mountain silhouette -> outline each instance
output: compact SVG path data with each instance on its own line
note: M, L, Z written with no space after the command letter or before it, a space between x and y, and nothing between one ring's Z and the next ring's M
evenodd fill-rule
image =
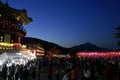
M36 44L41 47L45 49L45 52L49 51L51 49L55 48L61 51L60 55L61 54L70 54L74 55L78 52L98 52L109 51L113 51L113 50L105 48L99 47L93 44L88 42L80 45L69 48L67 48L60 46L59 45L52 42L50 42L36 38L30 37L24 37L23 39L22 37L21 43L26 45L31 44L32 45L36 45Z
M109 51L113 51L110 49L99 47L95 45L88 42L77 46L75 46L70 49L73 49L77 51L78 52L83 52L81 51L88 52L96 52Z
M62 47L57 44L56 44L52 42L50 42L36 38L30 37L24 37L21 39L21 43L26 45L30 44L31 45L39 45L37 46L41 47L45 49L45 53L46 52L51 49L55 48L59 50L61 50L62 55L63 54L66 54L67 52L65 51L68 51L68 48Z

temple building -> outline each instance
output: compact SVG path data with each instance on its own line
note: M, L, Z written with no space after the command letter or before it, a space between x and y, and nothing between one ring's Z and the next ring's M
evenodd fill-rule
M0 1L0 54L5 53L24 53L25 55L39 57L40 56L44 56L44 50L43 48L38 45L40 44L24 44L23 45L22 40L26 35L26 31L24 27L25 25L29 24L32 20L29 16L28 18L27 11L24 9L20 10L12 8L12 6L11 8L7 2L5 3L1 2L1 0Z
M23 49L21 48L24 47L21 43L21 38L25 37L26 33L26 29L25 31L24 26L31 22L32 20L29 16L28 18L27 11L24 9L20 10L16 9L13 8L8 5L8 3L4 3L0 1L0 50L19 50Z

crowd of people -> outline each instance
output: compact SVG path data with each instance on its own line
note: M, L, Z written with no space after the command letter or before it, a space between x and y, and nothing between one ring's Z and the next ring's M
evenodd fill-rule
M82 57L66 58L56 59L58 60L57 63L58 67L56 68L60 69L59 68L65 72L64 75L61 80L120 80L120 60L119 56L117 57L99 57L95 58L91 57ZM55 61L55 60L53 60L54 62L52 63L56 64ZM51 80L50 78L49 80ZM57 78L56 80L58 80Z
M67 58L51 57L53 58L45 57L41 57L43 58L39 58L32 60L28 60L28 64L27 62L25 65L21 64L17 64L17 65L13 63L11 66L7 66L6 64L3 65L1 70L0 73L0 80L41 80L41 74L43 73L42 70L44 70L47 75L47 80L120 80L120 58L118 57L110 58L96 58L84 57L86 58L80 57ZM54 73L54 77L53 75Z
M25 65L21 64L16 64L12 63L12 65L8 66L6 62L4 65L3 63L2 68L0 72L0 80L39 80L38 77L39 79L39 75L40 69L39 60L28 60L28 63L24 64Z

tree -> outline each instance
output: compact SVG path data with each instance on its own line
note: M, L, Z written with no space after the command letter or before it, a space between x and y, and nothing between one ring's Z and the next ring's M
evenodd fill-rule
M72 47L69 51L69 54L73 56L76 56L77 51L78 53L77 49L73 48Z
M118 39L118 43L117 43L119 47L120 45L120 25L116 27L117 33L115 33L115 37Z

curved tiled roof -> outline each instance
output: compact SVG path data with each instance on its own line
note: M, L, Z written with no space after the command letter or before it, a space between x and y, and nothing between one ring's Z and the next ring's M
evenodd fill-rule
M15 19L21 22L23 26L24 25L25 25L31 22L32 20L32 18L28 17L27 12L25 9L19 10L20 9L15 9L11 7L7 4L5 4L1 2L0 3L0 12L1 16L3 16L7 18L10 18Z

